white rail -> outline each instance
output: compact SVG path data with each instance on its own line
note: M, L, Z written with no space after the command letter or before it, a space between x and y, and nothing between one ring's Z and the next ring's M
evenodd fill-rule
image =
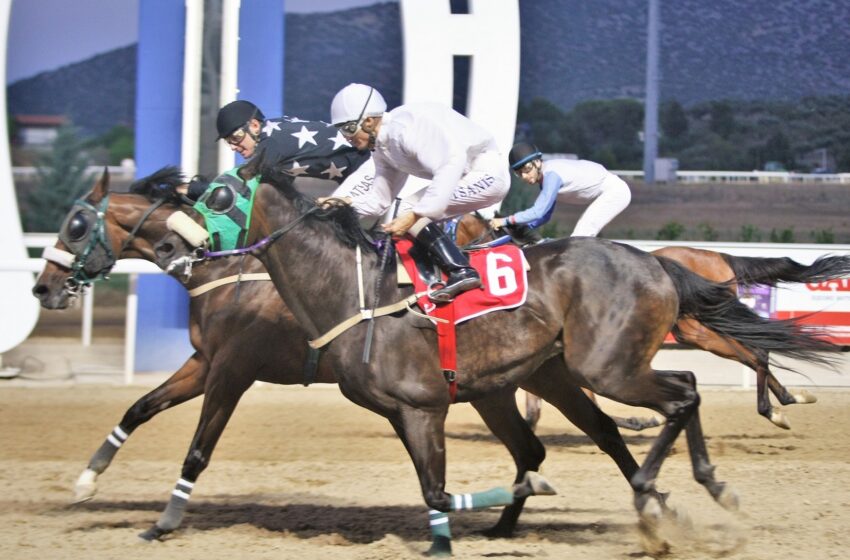
M850 173L817 174L811 173L779 172L755 171L750 172L736 171L680 171L676 172L676 183L710 183L714 182L727 183L783 184L788 183L805 183L820 184L824 183L845 184L850 184ZM612 173L624 178L638 179L642 180L644 176L643 170L613 170Z
M652 251L661 247L684 246L728 253L732 255L766 257L789 257L800 262L808 264L824 254L850 254L850 245L710 242L638 240L624 240L623 243L630 244L644 251ZM124 379L127 384L133 383L135 355L135 338L138 298L136 290L138 274L162 274L161 270L152 263L137 259L126 259L117 262L111 274L129 274L128 291L126 308L124 367ZM0 259L0 272L13 271L41 272L46 262L40 258L27 258L25 259ZM92 310L93 306L93 291L90 292L83 305L82 330L82 339L84 347L91 343ZM56 241L56 234L24 234L24 240L27 247L34 248L54 245ZM742 386L750 387L750 370L742 368Z

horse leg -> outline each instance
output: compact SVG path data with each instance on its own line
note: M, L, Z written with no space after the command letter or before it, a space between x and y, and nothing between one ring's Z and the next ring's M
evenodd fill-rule
M664 423L656 417L647 418L631 417L626 418L612 415L608 415L614 422L618 428L627 429L631 431L642 431L646 429L656 427ZM583 388L582 391L598 408L597 396L589 389Z
M198 425L182 468L181 475L177 482L166 507L159 519L151 528L138 535L146 541L156 540L178 528L183 519L190 495L200 474L208 465L213 451L239 400L254 380L253 376L239 377L235 371L212 366L205 392L204 402Z
M664 510L663 502L655 488L655 482L663 463L678 436L692 418L700 403L700 397L696 390L695 378L692 372L654 370L650 369L636 376L621 376L630 381L619 386L610 386L606 394L619 401L651 408L665 415L667 421L651 447L643 463L631 478L630 483L634 493L634 504L639 515L639 528L645 547L650 554L658 554L666 552L670 546L658 535L658 529ZM621 377L612 373L610 379Z
M535 430L540 418L541 412L541 402L539 397L529 392L525 392L525 402L526 406L525 421L532 431L533 432Z
M498 487L482 492L467 494L450 494L445 491L445 419L448 409L447 405L425 409L402 405L397 418L390 418L391 423L408 451L418 475L424 499L429 509L429 519L432 535L432 544L427 554L433 556L447 556L451 554L451 539L448 515L448 511L472 510L513 504L514 500L514 489L507 487Z
M207 362L196 352L165 382L136 401L125 413L121 420L90 459L87 467L78 478L75 484L73 503L81 503L93 498L97 490L97 477L105 471L120 448L134 430L161 412L194 398L203 393L205 379L208 368Z
M700 348L721 357L734 360L756 371L757 384L757 412L779 427L790 430L790 425L783 412L774 409L769 399L768 388L775 393L782 404L788 404L798 402L816 402L815 397L806 391L798 397L790 393L780 384L770 372L767 353L761 352L754 352L742 346L734 340L722 336L692 319L680 319L672 331L677 341L683 344Z
M526 419L524 420L516 405L515 389L506 389L471 402L490 430L508 449L515 462L517 473L514 483L521 483L527 471L537 471L545 458L545 449L540 441L534 434ZM514 503L505 507L497 524L483 533L489 537L512 537L518 518L522 511L526 497L516 498ZM526 392L526 404L532 395L539 404L539 397Z
M691 462L695 480L705 487L718 504L728 510L737 510L739 503L738 495L725 483L716 481L714 477L715 467L710 464L709 457L703 433L698 408L693 413L685 428Z
M569 376L562 357L558 356L549 360L531 376L522 381L521 387L538 395L548 403L554 406L573 424L584 433L605 453L612 458L628 483L638 470L638 464L627 447L613 419L601 410L590 396L595 396L593 392L577 386ZM662 507L666 509L666 496L650 488L649 492L654 495Z
M766 376L767 384L770 390L783 405L798 404L809 404L817 402L817 397L808 391L803 389L798 392L791 392L778 381L769 370L767 359L764 359L764 367L766 371Z

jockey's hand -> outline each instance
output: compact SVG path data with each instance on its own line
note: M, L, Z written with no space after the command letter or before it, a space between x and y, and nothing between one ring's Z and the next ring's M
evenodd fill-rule
M490 227L495 230L498 229L503 228L507 223L507 218L494 218L490 220Z
M410 211L408 211L395 219L383 225L384 231L391 234L391 235L399 237L405 234L421 217Z
M316 199L316 205L326 209L343 204L347 205L351 205L353 199L349 197L320 197Z

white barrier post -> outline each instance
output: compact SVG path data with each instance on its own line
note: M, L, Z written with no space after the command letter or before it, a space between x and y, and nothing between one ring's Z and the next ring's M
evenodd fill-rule
M124 380L126 385L132 384L134 379L135 351L136 330L138 302L137 287L138 274L132 273L128 279L128 293L126 305L125 332L124 367Z
M82 345L85 347L90 347L92 343L93 306L94 298L94 291L95 287L93 283L83 294L82 323Z

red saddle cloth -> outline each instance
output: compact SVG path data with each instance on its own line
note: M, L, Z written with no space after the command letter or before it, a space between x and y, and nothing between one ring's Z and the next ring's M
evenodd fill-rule
M469 319L494 311L518 307L525 302L527 295L527 266L525 258L520 248L511 244L499 247L475 251L469 254L470 263L481 275L483 289L469 290L458 295L451 304L437 306L425 295L419 298L418 304L429 316L444 317L445 313L437 313L438 308L453 307L454 323L458 324ZM405 238L395 242L400 259L413 282L416 293L428 291L428 287L419 274L415 263L409 252L413 242Z
M426 294L418 298L417 303L425 313L440 320L436 325L440 365L449 388L450 402L455 403L457 391L457 366L455 325L469 319L494 311L514 308L523 304L527 296L527 266L525 258L518 246L508 245L469 253L470 264L480 273L483 289L469 290L458 295L451 303L437 305L427 297L428 286L420 275L410 251L413 244L409 239L402 239L395 244L399 257L413 283L416 293Z

